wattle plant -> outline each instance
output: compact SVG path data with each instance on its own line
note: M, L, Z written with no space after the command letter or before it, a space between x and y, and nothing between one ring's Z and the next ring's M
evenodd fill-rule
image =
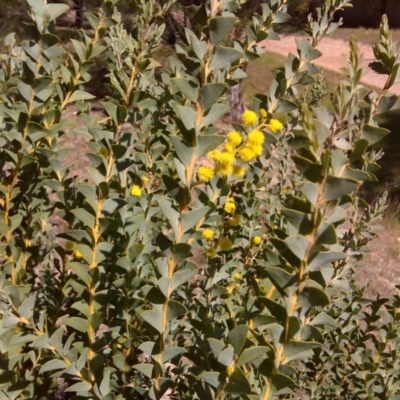
M353 272L379 227L377 223L386 208L386 197L369 206L357 194L364 181L374 181L381 153L370 148L390 132L377 124L377 116L398 106L397 97L387 91L398 79L398 59L385 19L381 23L381 42L374 47L377 60L374 65L389 76L383 92L370 91L359 84L363 73L355 40L351 38L345 78L328 102L323 79L312 61L322 54L315 48L323 37L339 26L332 22L335 10L351 5L349 0L327 0L307 28L312 40L297 40L297 55L289 54L286 65L276 70L269 92L257 94L238 122L223 125L220 118L229 115L229 91L245 77L246 64L260 56L262 40L279 38L273 27L288 20L285 0L264 2L239 39L233 35L242 1L213 0L187 7L196 28L185 30L185 41L177 43L165 69L153 57L162 44L163 19L173 2L135 1L138 11L130 34L123 28L116 0L105 1L100 12L85 15L92 29L64 48L57 35L54 22L68 7L62 4L49 4L44 0L27 0L31 39L18 44L12 33L5 38L0 75L0 158L2 170L0 192L0 285L1 303L0 340L0 399L255 399L399 399L399 298L366 300ZM65 156L75 150L64 147L63 134L72 128L88 142L86 174L65 163ZM96 100L90 90L100 83L91 81L91 67L98 58L107 65L106 96ZM72 107L79 112L80 125L67 118Z

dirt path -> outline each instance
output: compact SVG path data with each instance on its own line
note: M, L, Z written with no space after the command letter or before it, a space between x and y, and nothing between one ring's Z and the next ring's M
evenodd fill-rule
M314 61L315 64L329 70L340 72L340 69L346 66L344 55L349 55L349 43L342 40L325 37L318 46L317 48L323 55ZM266 41L263 43L266 50L285 56L290 52L297 55L297 49L295 40L296 36L289 35L284 37L282 36L280 41ZM387 75L380 75L369 69L368 73L362 78L362 83L370 85L382 89L386 81ZM363 54L363 67L368 67L368 64L375 60L372 49L370 46L358 43L360 54ZM390 92L400 95L400 84L395 84L390 90Z

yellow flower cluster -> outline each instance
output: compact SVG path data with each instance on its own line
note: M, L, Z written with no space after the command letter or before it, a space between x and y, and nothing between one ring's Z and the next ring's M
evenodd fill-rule
M235 367L233 366L228 366L226 369L226 374L228 377L232 376L235 370Z
M270 123L267 125L270 131L274 134L278 132L283 129L283 124L277 119L272 119L268 122Z
M74 252L74 256L76 260L82 260L83 258L83 256L79 250L75 250Z
M245 162L248 162L261 155L262 153L262 146L264 142L265 138L263 133L258 130L254 130L248 134L248 138L238 150L238 154L241 160Z
M202 237L207 240L210 240L214 238L215 233L212 229L208 228L206 228L202 233Z
M222 251L227 251L231 250L232 246L232 243L230 239L226 237L222 236L221 236L218 243Z
M255 236L254 238L253 236L253 241L254 245L258 245L257 246L261 244L262 240L263 239L259 236Z
M214 247L210 247L212 248L207 249L206 254L207 257L211 259L215 257L216 255L216 248Z
M264 132L256 128L248 133L246 140L243 140L242 132L232 131L227 134L226 140L223 144L221 150L216 149L208 153L208 158L214 162L214 167L203 165L197 169L197 176L199 181L206 183L210 181L217 174L223 177L227 177L233 174L236 178L241 178L245 175L246 171L245 167L236 161L239 160L246 163L251 161L262 154L263 150L263 144L265 140ZM272 133L276 133L283 128L283 124L277 119L271 119L268 124L264 123L267 117L267 112L260 108L259 116L253 111L248 110L243 113L242 118L243 124L247 126L255 126L260 120L261 126L267 126Z
M197 175L199 180L206 183L207 182L208 182L214 177L215 173L214 168L207 166L200 166L197 171Z
M236 280L240 280L242 276L240 272L236 272L234 275L234 279Z
M236 210L236 206L234 198L230 197L228 197L224 207L224 211L229 214L234 214L234 213Z
M130 191L131 196L138 197L140 197L142 193L141 187L137 185L133 185L132 189L131 187L131 193Z
M258 122L258 118L256 113L254 111L248 110L242 114L241 118L244 125L253 125L257 123Z

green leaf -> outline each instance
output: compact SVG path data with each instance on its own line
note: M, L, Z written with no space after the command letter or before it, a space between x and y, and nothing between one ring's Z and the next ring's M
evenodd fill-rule
M60 4L50 3L46 5L47 9L47 12L50 18L49 17L49 21L52 21L57 18L68 10L69 10L70 7L66 4Z
M258 298L267 308L271 314L275 317L279 324L280 323L284 323L286 320L287 316L287 312L285 307L278 303L266 297L260 296Z
M223 350L225 348L225 344L221 341L214 338L207 338L207 341L212 352L214 356L217 360L220 354Z
M325 291L315 287L306 287L298 294L298 307L307 307L326 306L330 304L330 300Z
M229 67L242 58L245 55L241 51L228 47L221 46L217 46L216 51L212 59L210 66L210 70L213 71L228 67Z
M317 183L320 181L322 172L322 167L320 164L316 164L313 162L303 157L298 156L294 155L292 158L300 172L309 180L312 182Z
M81 61L85 61L87 57L86 56L86 50L85 45L81 42L74 39L70 39L73 44L73 45L78 56Z
M194 82L192 80L181 78L173 78L171 80L182 94L187 98L193 102L197 102L198 94L198 85ZM181 118L182 120L182 115Z
M74 384L66 389L65 392L87 392L91 390L91 386L86 382L81 382Z
M248 326L244 325L239 325L229 332L228 339L228 341L234 348L236 356L240 354L243 348L246 341L249 330Z
M325 244L332 245L337 243L337 238L336 231L333 225L323 222L318 228L316 233L315 235L316 243L321 244Z
M181 120L185 128L190 131L191 130L195 128L196 123L197 115L196 111L192 108L187 106L183 106L175 103L174 107L176 111L177 115Z
M71 210L71 211L83 224L91 229L93 229L95 224L95 217L90 213L84 209L83 208L79 208L77 209Z
M132 367L150 379L154 378L153 377L153 372L154 366L151 364L136 364L132 366Z
M89 328L89 324L88 320L78 317L70 317L63 320L64 324L73 328L83 333L84 333L88 332Z
M369 125L364 125L360 139L364 139L368 140L370 146L377 143L381 141L386 135L390 133L391 132L387 129L383 128Z
M110 379L111 371L109 368L105 373L100 385L99 390L103 397L110 393Z
M300 189L305 198L314 206L317 204L319 191L319 186L313 183L309 182L306 182L301 185Z
M218 388L221 382L222 376L223 375L218 372L217 372L211 371L213 372L203 372L199 377L199 378L204 380L206 383L214 388Z
M67 263L67 268L72 270L78 277L84 283L85 283L88 287L90 282L89 267L90 266L85 263L79 262L71 262Z
M33 90L31 86L24 83L20 83L17 87L19 92L24 99L29 103L33 100L34 95Z
M191 163L195 153L196 148L195 147L190 145L187 141L177 136L171 136L170 139L173 145L176 152L176 154L182 163L186 166L187 166Z
M246 349L242 352L237 362L237 365L240 366L251 362L263 356L272 349L266 346L255 346Z
M218 358L218 362L227 367L231 365L233 365L232 364L234 357L234 348L232 347L227 347L219 354Z
M336 329L338 326L337 322L331 317L324 312L321 312L315 317L313 319L310 323L312 325L321 325Z
M10 227L12 232L19 227L20 227L21 223L23 219L23 215L19 214L17 214L10 217L10 223L11 221Z
M328 175L324 189L323 194L326 201L330 201L338 199L357 190L360 184L359 182L352 179L344 178L340 178L330 175Z
M318 252L320 253L313 254L309 257L308 264L307 269L306 267L306 272L317 269L318 268L324 265L330 264L330 263L344 259L346 256L344 253L340 252Z
M47 362L40 368L39 374L46 373L44 372L52 371L60 369L64 369L68 367L68 364L63 361L58 359L54 359Z
M203 117L201 123L201 127L205 127L213 123L214 121L223 116L230 110L229 106L224 104L216 103L211 108L208 112L206 116Z
M191 211L181 214L182 224L182 229L183 233L185 233L194 227L207 213L210 209L209 207L201 207Z
M194 269L183 269L185 270L180 270L175 273L174 274L172 278L172 290L174 290L180 286L181 285L185 283L192 277L196 274L196 270Z
M303 236L298 235L296 236L290 236L284 240L290 250L299 260L303 260L306 256L307 252L310 248L310 242L307 238Z
M168 301L167 312L167 320L170 321L175 318L177 318L181 316L186 314L188 312L187 308L180 303L174 300L170 300Z
M173 358L185 352L186 350L187 349L176 347L168 347L170 348L166 348L162 353L162 362L163 364L169 361Z
M113 144L111 147L114 158L117 160L125 156L125 155L127 151L127 147L120 144Z
M235 17L221 16L223 17L215 17L210 20L210 26L209 24L211 42L214 46L218 45L230 32L238 19Z
M300 341L290 340L284 345L283 356L286 362L292 361L298 359L307 358L313 354L313 350L321 347L320 343L312 342Z
M178 264L185 260L190 256L191 256L191 247L192 246L187 243L178 243L173 245L172 250L175 262Z
M210 83L205 85L201 88L200 95L200 103L203 111L208 111L219 99L222 94L226 88L226 85L221 83Z
M79 244L75 246L75 249L79 251L84 259L85 259L88 264L91 265L93 261L93 253L92 249L88 246L83 244Z
M296 104L293 102L287 99L280 98L278 102L278 106L276 110L274 111L277 113L286 113L298 108Z
M286 271L285 269L278 267L266 267L265 271L275 286L277 286L282 290L286 289L286 288L291 286L296 280L297 278L295 274L291 274Z
M158 203L163 213L169 222L171 226L174 231L175 235L177 235L178 227L179 213L173 208L171 203L169 201L165 200L159 200Z
M300 234L305 235L309 234L312 229L312 225L311 214L303 213L292 209L282 208L281 211L282 213L287 219L296 229Z
M275 394L283 389L292 387L296 385L296 384L291 378L286 375L280 374L281 373L276 373L272 376L271 380L272 392L273 393Z
M224 392L230 394L250 394L252 393L251 386L247 378L240 368L236 367L234 372L233 373L229 378L229 382L227 384L224 389Z
M71 103L84 100L90 100L96 97L87 92L79 90L76 90L69 98L67 103Z
M162 333L163 329L163 318L162 313L163 312L159 311L149 310L151 311L146 311L144 312L140 315L142 319L154 328L158 333Z
M199 136L197 140L196 155L198 157L200 157L209 152L217 148L225 139L225 137L221 135L208 135L204 134L204 135Z

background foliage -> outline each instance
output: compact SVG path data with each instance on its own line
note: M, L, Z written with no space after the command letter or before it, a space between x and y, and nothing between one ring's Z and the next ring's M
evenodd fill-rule
M1 249L0 398L147 399L177 398L228 399L304 398L393 399L400 397L398 360L399 298L368 300L355 282L354 268L379 228L377 223L386 207L386 196L371 206L357 196L362 182L373 181L381 153L371 148L389 132L377 124L377 116L397 107L397 97L386 92L398 79L399 60L384 17L381 23L379 43L375 45L376 68L388 76L384 91L371 91L358 84L363 73L355 39L351 39L344 81L331 99L331 111L323 104L327 95L322 75L312 63L321 53L314 47L339 25L333 22L334 12L349 5L348 0L327 0L307 26L309 39L298 40L297 55L290 54L285 66L273 70L274 78L269 91L255 95L253 106L226 131L218 127L220 118L228 114L230 90L246 76L245 65L261 53L260 41L278 38L274 27L289 20L284 1L273 0L263 5L243 29L239 1L212 1L187 7L192 22L164 68L152 58L164 35L164 15L172 6L171 2L137 1L132 33L126 32L115 0L105 2L98 11L85 15L91 29L83 31L64 49L55 33L54 23L69 7L40 0L28 0L25 7L30 17L29 39L19 43L12 33L5 38L0 75L1 166L0 227ZM89 165L86 176L79 176L63 161L67 152L62 135L73 123L64 117L66 109L74 105L82 121L75 130L87 140ZM107 62L106 95L97 102L85 88L93 84L90 71L99 57ZM241 38L232 34L238 25Z

